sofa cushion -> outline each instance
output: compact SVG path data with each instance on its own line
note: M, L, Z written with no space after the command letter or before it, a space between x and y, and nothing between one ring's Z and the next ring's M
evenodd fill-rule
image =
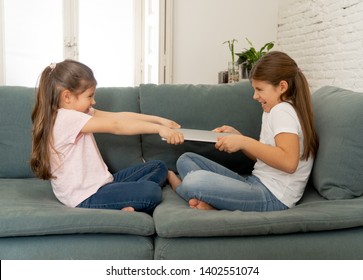
M131 136L121 136L109 134L95 134L95 138L101 153L106 164L111 172L114 173L121 169L125 168L129 166L143 162L142 158L141 143L141 138L139 135ZM96 109L114 112L126 111L140 113L139 104L139 87L123 87L114 88L108 87L110 88L98 88L96 91L96 105L94 106Z
M149 236L154 233L154 224L151 216L140 212L133 212L99 209L69 208L63 205L56 199L52 191L49 181L32 178L27 179L0 179L0 237L23 236L50 235L65 234L96 233L134 234L136 235Z
M252 99L253 91L249 81L245 81L237 84L203 85L155 85L149 84L140 86L140 107L142 113L157 115L172 119L179 123L184 128L202 129L211 130L219 126L226 124L234 127L244 134L257 139L259 136L262 111L260 105ZM174 146L162 141L158 135L142 135L142 142L143 155L146 160L159 159L165 161L170 169L176 171L175 163L178 157L185 152L190 151L198 153L227 166L233 170L242 174L250 173L254 163L241 153L228 154L215 149L214 144L208 143L186 141L183 145Z
M267 212L253 212L231 211L222 210L218 211L197 210L189 208L188 204L173 191L169 187L165 187L163 193L163 202L157 206L153 214L157 235L164 238L187 237L239 236L278 234L283 234L299 232L321 231L356 227L363 226L363 197L352 199L348 204L346 200L327 200L321 197L313 187L309 187L298 205L288 210Z
M312 95L312 99L315 118L315 124L320 143L319 149L314 164L312 175L314 185L321 195L328 199L349 199L363 195L363 109L363 93L359 93L331 86L327 86L318 90Z
M8 86L0 86L0 153L1 157L0 166L0 178L10 178L21 177L26 178L34 176L29 165L31 150L31 114L34 102L34 89L22 87Z

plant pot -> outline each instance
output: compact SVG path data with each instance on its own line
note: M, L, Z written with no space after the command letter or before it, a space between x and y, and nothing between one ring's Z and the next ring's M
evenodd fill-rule
M239 75L240 80L243 79L249 79L250 70L247 68L247 64L246 63L243 63L239 64Z
M235 83L239 81L239 76L240 78L239 71L239 67L237 62L230 62L232 61L228 62L228 83Z

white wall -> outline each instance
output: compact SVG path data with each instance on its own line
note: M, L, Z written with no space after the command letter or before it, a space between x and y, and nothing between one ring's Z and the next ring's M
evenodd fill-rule
M265 0L174 0L174 28L173 83L218 83L218 72L226 69L230 54L227 46L223 42L234 38L238 40L236 52L248 46L244 37L251 39L256 47L261 47L265 42L276 41L275 50L285 51L295 59L308 78L312 92L325 85L332 85L363 92L363 0L281 0L277 1Z
M246 37L251 40L256 48L262 47L265 43L277 40L277 26L279 1L263 0L174 0L174 28L173 83L178 84L188 83L199 84L214 84L218 82L218 71L226 70L230 56L230 52L227 45L222 42L235 38L239 41L235 44L236 52L242 51L248 45L245 39Z
M280 10L278 34L278 38L279 48L288 53L294 58L306 75L311 87L312 92L325 85L331 85L362 92L363 90L363 0L316 0L312 1L300 0L284 0L286 5L281 5Z

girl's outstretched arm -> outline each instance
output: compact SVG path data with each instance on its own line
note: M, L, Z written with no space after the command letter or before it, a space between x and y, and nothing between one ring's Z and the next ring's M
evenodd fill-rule
M98 117L121 118L134 119L153 123L163 125L170 128L180 128L180 125L174 121L161 117L153 115L149 115L140 113L130 112L112 112L102 111L94 109L94 116Z
M119 135L128 135L151 134L159 134L161 137L166 139L167 143L172 144L180 144L184 142L183 134L171 128L158 124L146 121L130 118L115 117L115 115L111 115L103 114L102 117L97 116L93 116L84 126L81 131L83 133L109 133Z

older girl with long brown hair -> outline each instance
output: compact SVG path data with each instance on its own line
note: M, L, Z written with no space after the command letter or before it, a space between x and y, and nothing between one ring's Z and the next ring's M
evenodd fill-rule
M294 60L283 52L273 51L265 55L256 63L251 72L250 78L254 92L253 98L262 105L263 112L260 139L256 140L242 134L232 127L225 125L214 130L220 132L232 132L233 135L221 137L215 145L216 149L229 153L241 151L255 161L254 169L251 175L243 176L228 169L199 155L192 153L183 154L177 161L177 168L182 180L169 170L168 179L173 189L183 198L188 201L191 208L208 210L217 209L249 211L273 211L287 209L293 207L302 196L310 174L318 147L318 141L313 122L313 113L309 88L306 78Z

